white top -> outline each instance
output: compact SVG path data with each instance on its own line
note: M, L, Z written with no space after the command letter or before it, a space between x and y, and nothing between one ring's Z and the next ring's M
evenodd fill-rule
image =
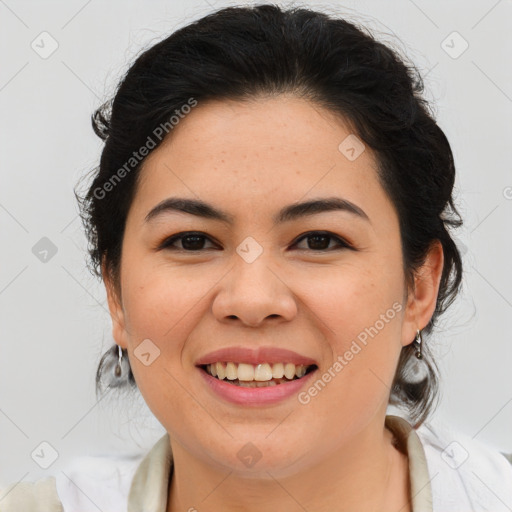
M503 454L477 440L448 428L426 422L415 431L407 420L398 416L386 415L386 426L394 433L399 449L408 454L413 512L510 512L512 508L512 464ZM173 464L169 435L165 434L155 444L148 453L133 457L78 457L59 474L31 482L24 482L0 489L0 512L99 512L166 512L168 491Z

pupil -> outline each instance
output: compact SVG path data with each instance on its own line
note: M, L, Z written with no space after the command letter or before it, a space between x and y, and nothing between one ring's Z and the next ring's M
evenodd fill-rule
M322 250L327 248L329 244L330 243L324 244L326 243L318 243L319 240L328 241L330 237L329 236L321 235L313 235L309 237L308 236L309 241L313 240L313 243L308 243L308 245L310 249L318 249Z
M182 239L182 244L185 249L196 250L202 249L204 244L204 237L196 235L188 235ZM195 241L195 246L193 241L192 244L187 243L187 241L191 240ZM192 247L189 246L192 245Z

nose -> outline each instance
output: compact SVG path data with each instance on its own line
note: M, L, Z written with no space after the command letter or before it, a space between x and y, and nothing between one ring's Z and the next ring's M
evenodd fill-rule
M283 322L292 320L297 315L297 304L292 291L289 286L284 280L278 269L270 268L268 260L261 254L255 261L249 263L240 258L234 265L221 282L221 289L215 297L212 307L213 313L219 322L237 322L250 327L259 327L264 321Z

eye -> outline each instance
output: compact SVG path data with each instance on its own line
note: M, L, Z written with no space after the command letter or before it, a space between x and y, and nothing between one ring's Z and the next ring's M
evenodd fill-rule
M347 242L341 238L329 232L325 231L313 231L315 232L310 232L300 237L294 245L296 245L302 240L310 240L306 249L314 250L316 252L343 248L350 249L354 248ZM330 241L334 239L337 243L337 247L329 249Z
M205 234L198 232L184 232L172 236L166 239L159 245L158 249L170 249L186 251L188 252L197 251L204 249L204 241L210 239ZM175 247L174 245L176 241L181 241L183 247Z

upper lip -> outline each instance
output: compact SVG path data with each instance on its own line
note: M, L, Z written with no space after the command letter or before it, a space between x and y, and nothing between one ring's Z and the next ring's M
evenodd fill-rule
M199 366L217 362L228 362L252 364L254 365L266 363L292 363L296 365L317 365L316 361L310 358L286 349L273 347L261 347L257 349L252 349L245 347L228 347L211 352L199 358L195 364Z

